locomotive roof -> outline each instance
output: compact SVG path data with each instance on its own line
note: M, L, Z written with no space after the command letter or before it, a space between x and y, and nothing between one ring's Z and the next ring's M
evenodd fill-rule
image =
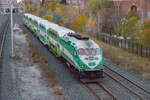
M62 37L67 34L70 33L74 33L75 35L75 32L74 31L64 27L59 26L61 27L59 27L56 29L55 29L58 33L60 37Z
M73 46L77 46L78 48L99 48L99 46L92 40L87 37L85 37L77 34L73 34L76 35L76 36L71 36L69 34L65 35L63 38L64 38L64 40L69 41L71 42L71 45L73 45ZM77 36L77 37L76 37Z

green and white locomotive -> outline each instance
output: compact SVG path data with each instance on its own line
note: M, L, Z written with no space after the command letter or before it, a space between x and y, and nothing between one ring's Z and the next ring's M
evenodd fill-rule
M26 13L24 16L23 20L25 25L32 30L42 43L45 45L54 52L56 56L61 58L64 59L68 66L75 71L78 72L78 75L81 75L89 77L90 76L99 77L103 77L103 58L102 51L100 48L93 40L89 39L89 37L86 37L79 35L75 32L74 31L64 27L60 26L56 24L43 19L39 17L35 16L31 14Z

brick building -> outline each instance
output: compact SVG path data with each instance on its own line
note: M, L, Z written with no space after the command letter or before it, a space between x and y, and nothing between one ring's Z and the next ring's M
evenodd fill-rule
M150 20L150 0L112 0L114 4L114 9L115 7L116 13L120 14L118 13L121 13L118 11L122 11L123 14L126 15L132 10L135 9L137 13L138 13L141 18L143 17L145 18L149 18ZM91 1L93 0L66 0L67 3L77 7L79 7L83 9L87 7L87 4Z
M119 15L119 10L123 10L121 11L125 14L123 15L127 15L131 10L134 10L138 13L141 18L149 18L150 20L150 0L113 0L114 2L114 6L116 10L116 12L117 10Z
M80 7L81 9L85 9L86 8L89 1L92 1L90 0L66 0L66 3L76 7Z

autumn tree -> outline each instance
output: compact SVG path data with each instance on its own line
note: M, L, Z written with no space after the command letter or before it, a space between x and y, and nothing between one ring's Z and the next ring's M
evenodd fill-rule
M75 20L74 25L75 30L79 32L82 32L85 28L86 22L87 24L88 17L87 16L83 16Z
M66 5L61 4L57 5L57 7L55 9L54 13L57 14L62 15L60 16L65 16L66 15L67 9L66 8L68 7L64 6Z
M69 19L69 28L73 29L74 27L74 23L77 19L81 17L81 16L78 10L75 8L71 6L69 6L67 7L68 11L66 11L65 17L66 15Z
M69 19L67 18L61 18L60 24L61 23L60 25L63 26L68 27L69 23Z
M144 23L143 30L148 29L150 29L150 20L146 19L145 18Z
M54 20L53 16L49 15L45 15L44 17L43 15L43 18L49 21L53 21Z
M45 3L44 9L45 7L46 11L47 9L51 9L52 12L56 10L56 8L59 4L56 2L47 3L49 2Z
M88 18L88 20L86 26L87 30L86 30L89 34L93 35L93 32L95 36L96 34L96 30L95 32L96 28L96 18Z
M34 13L38 10L37 9L34 5L30 4L27 4L26 9L27 12L30 13Z
M101 27L99 25L100 24L100 20L101 18L100 18L101 11L103 9L111 6L111 4L109 0L93 0L89 5L90 8L91 8L91 12L92 12L92 14L94 15L94 17L96 17L97 21L96 21L97 23L96 24L97 24L97 33L99 32L99 28ZM98 34L97 34L98 35ZM98 37L98 36L97 37Z
M146 46L150 46L150 20L145 20L147 19L144 20L143 31L141 35L141 43Z
M148 30L144 30L142 33L142 38L141 36L142 40L143 41L141 41L143 45L148 46L150 47L150 29L146 29Z
M133 37L137 35L135 34L139 34L140 30L140 28L139 21L137 17L132 17L128 19L127 19L124 24L121 31L121 35L125 37L123 38L127 39L128 36L129 38L129 36L133 38L135 38Z

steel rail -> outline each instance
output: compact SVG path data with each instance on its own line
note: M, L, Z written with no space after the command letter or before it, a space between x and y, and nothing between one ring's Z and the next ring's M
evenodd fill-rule
M0 33L2 36L1 40L0 43L1 41L0 46L0 57L2 57L4 44L5 43L5 39L8 28L9 24L9 20L8 19L6 23L5 23L3 31Z
M9 19L7 19L2 26L4 27L1 27L2 31L0 32L0 100L2 97L1 98L2 94L1 93L2 93L1 88L1 81L2 67L2 63L3 49L6 37L7 31L8 31L9 23ZM2 29L3 28L5 29Z
M145 100L142 95L141 95L134 91L130 88L125 85L125 84L114 78L109 74L104 71L104 75L105 74L112 79L118 83L126 89L131 92L135 95L141 99L139 100Z
M145 92L150 95L150 91L149 91L137 84L127 78L119 73L108 67L109 66L104 65L105 67L106 68L113 72L121 77L125 79L129 82L133 84L135 86L139 88Z
M102 88L109 96L113 97L114 100L119 100L116 95L115 95L108 89L102 84L98 81L93 81L83 82L81 79L80 81L81 83L90 90L90 92L94 93L93 94L96 98L96 99L100 100L104 100L101 95L100 97L97 92L93 91L95 90L88 85L90 84L95 84L100 87L100 90Z
M90 90L90 93L91 91L94 96L95 96L96 100L104 100L101 96L97 95L97 94L93 89L89 87L87 83L83 83L84 86Z
M96 83L101 87L110 95L116 100L118 100L117 96L115 95L108 89L101 83L99 82Z

